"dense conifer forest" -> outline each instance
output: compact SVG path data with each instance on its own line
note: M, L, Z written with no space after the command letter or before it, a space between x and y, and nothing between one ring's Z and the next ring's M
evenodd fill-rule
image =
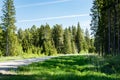
M1 11L3 14L1 17L0 30L0 80L120 80L120 12L120 0L93 0L93 5L91 9L91 22L90 27L91 25L91 31L89 29L83 30L81 25L80 27L80 21L74 25L68 26L66 27L56 23L54 26L50 26L47 22L43 25L37 26L34 23L33 26L28 26L29 28L23 30L20 28L19 30L15 24L16 22L16 13L14 4L14 0L4 0L3 2L4 4ZM14 59L13 58L15 58L21 59L21 58L17 58L22 55L26 56L28 59L22 58L22 60L18 60ZM53 3L57 3L61 1L63 2L66 1L73 1L71 0L58 0L55 2L50 2L50 4ZM37 58L33 56L33 55L37 55ZM12 56L12 60L8 58ZM27 56L32 55L32 58ZM7 61L5 62L1 62L2 61ZM24 67L22 63L24 63ZM83 53L82 55L80 54ZM43 55L42 57L40 56ZM13 61L8 61L11 60Z
M4 3L4 5L2 9L3 16L1 18L2 24L1 22L0 29L0 55L3 56L14 56L28 54L42 54L46 55L63 54L72 54L84 52L90 52L90 53L94 52L94 48L93 43L94 43L94 39L92 39L91 40L89 31L87 28L85 31L81 29L79 21L77 25L78 26L71 26L64 29L62 25L56 24L54 26L50 26L50 25L46 23L45 25L36 26L34 25L29 28L24 30L20 29L17 30L17 28L15 24L16 20L15 16L16 12L15 13L15 8L13 0L5 0Z
M120 52L120 17L119 19L120 15L120 1L118 0L94 0L93 3L93 7L91 9L91 18L92 16L91 27L92 33L94 34L95 38L95 43L96 51L101 55L118 55Z

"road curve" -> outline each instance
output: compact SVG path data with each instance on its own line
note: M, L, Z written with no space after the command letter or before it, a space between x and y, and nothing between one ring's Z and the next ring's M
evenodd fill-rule
M63 54L62 55L56 56L49 56L38 58L25 59L21 60L15 60L3 62L0 62L0 74L11 74L10 70L15 70L20 66L28 65L34 62L44 61L49 59L52 58L62 56L67 56L80 55L78 54L65 54L67 55ZM80 54L83 55L94 55L92 54Z
M0 72L1 74L5 74L11 70L15 70L20 66L28 65L34 62L44 61L49 59L54 57L52 56L46 56L48 57L35 58L28 59L20 60L16 60L3 62L0 62Z

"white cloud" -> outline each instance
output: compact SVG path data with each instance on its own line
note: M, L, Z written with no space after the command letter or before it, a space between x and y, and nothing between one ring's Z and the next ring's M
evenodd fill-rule
M41 18L37 19L25 20L18 20L19 23L26 22L35 22L40 21L49 20L60 19L73 18L86 16L89 16L89 14L81 14L77 15L71 15L63 16L53 17Z
M45 2L38 3L28 4L26 5L16 6L16 8L22 8L31 7L38 6L47 5L60 3L71 1L72 0L56 0L58 1Z

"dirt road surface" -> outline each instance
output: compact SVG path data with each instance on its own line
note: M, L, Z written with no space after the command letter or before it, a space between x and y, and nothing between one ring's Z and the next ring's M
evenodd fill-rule
M52 56L46 56L48 57L35 58L28 59L20 60L15 60L3 62L0 62L0 73L3 74L11 74L10 71L11 70L15 70L20 66L28 65L34 62L44 61L49 59L54 57Z

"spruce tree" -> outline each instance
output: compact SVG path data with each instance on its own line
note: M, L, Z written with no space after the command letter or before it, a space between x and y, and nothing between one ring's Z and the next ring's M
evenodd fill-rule
M63 52L62 48L63 50L63 36L64 32L61 25L56 24L53 28L52 33L53 40L58 53L62 53Z
M77 29L76 40L76 44L78 52L79 54L83 49L83 36L81 28L79 23L78 22Z
M22 42L25 36L24 33L24 31L20 28L17 33L18 39L20 44L22 44Z
M57 52L52 39L52 34L51 36L52 33L49 25L47 23L44 27L42 24L40 32L40 47L43 49L40 51L46 55L50 55L57 54Z
M5 33L4 32L5 37L4 35L5 40L5 44L6 50L5 49L6 53L5 51L6 55L5 53L6 56L11 55L17 55L17 47L15 47L19 45L18 44L17 37L15 33L16 29L15 22L16 22L15 17L15 13L14 0L4 0L4 5L2 9L3 13L2 20L2 29L3 29Z
M71 42L72 48L72 53L77 53L76 40L76 35L77 31L76 26L72 26L72 36L71 40L72 38Z
M68 29L66 28L64 31L64 52L63 50L64 54L71 54L72 53L71 40L70 33Z
M120 28L120 22L119 24L120 20L119 18L120 16L120 1L118 0L94 0L93 2L93 6L91 10L92 14L91 13L92 19L91 24L91 28L94 33L95 37L95 45L97 52L99 52L100 55L109 55L107 54L111 55L109 54L116 55L118 53L120 53L120 30L119 32Z
M38 46L39 39L38 35L39 37L37 29L38 28L34 25L33 25L30 30L30 32L32 36L32 45L36 46L37 48Z
M90 37L88 29L86 28L85 33L85 37L86 47L87 51L90 47Z

